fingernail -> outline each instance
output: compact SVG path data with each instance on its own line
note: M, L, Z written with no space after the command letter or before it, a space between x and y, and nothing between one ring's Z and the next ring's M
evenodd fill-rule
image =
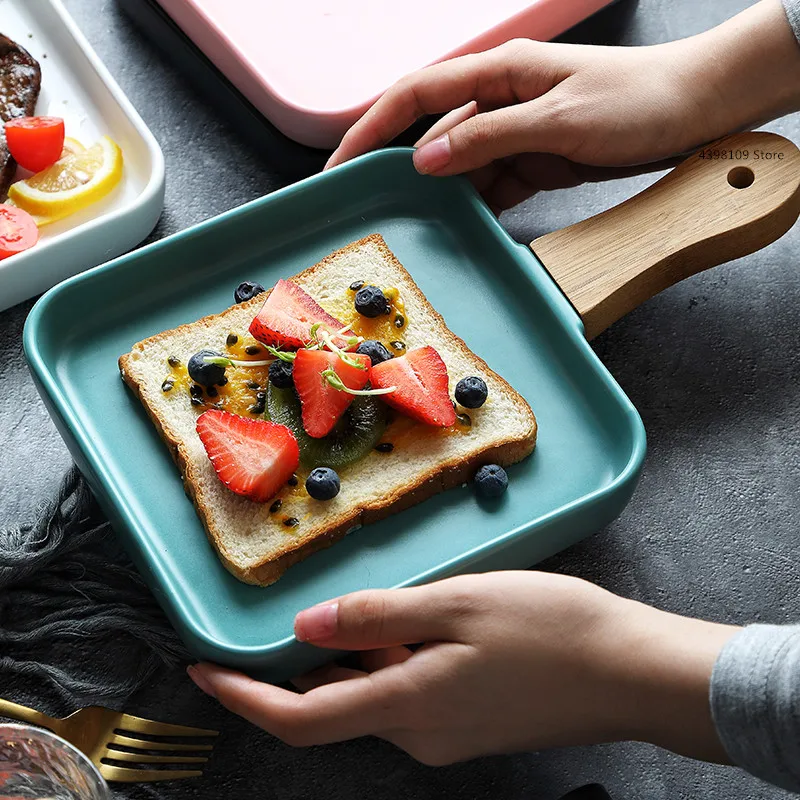
M331 155L322 170L325 171L339 165L340 162L339 151L337 148Z
M440 170L449 164L451 159L451 146L449 134L444 134L438 138L424 145L416 150L413 157L414 166L420 174L428 174Z
M312 607L299 613L295 619L295 636L300 641L318 641L330 638L336 633L338 617L338 603L330 603Z
M212 685L196 666L187 666L187 673L191 679L197 686L201 690L212 698L216 698L216 694Z

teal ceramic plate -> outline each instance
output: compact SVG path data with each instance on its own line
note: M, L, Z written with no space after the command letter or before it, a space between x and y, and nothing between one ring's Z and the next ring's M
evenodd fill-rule
M40 392L75 458L145 578L193 653L276 682L326 661L331 654L294 641L292 619L299 609L352 590L417 584L458 573L529 566L599 529L622 511L633 490L645 452L644 429L637 412L585 341L581 321L530 250L513 242L465 180L421 178L413 169L409 150L389 150L366 156L340 168L314 177L66 281L47 293L31 311L24 333L25 350ZM330 252L372 232L380 232L451 328L531 402L540 426L535 455L510 470L511 488L499 506L482 505L470 487L455 489L375 525L368 526L293 568L272 588L243 585L227 573L212 551L168 452L136 398L121 382L116 360L138 340L230 306L234 286L248 278L268 285L310 266Z

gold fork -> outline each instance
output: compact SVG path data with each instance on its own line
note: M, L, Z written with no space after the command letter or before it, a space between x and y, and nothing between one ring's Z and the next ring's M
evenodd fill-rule
M202 776L200 769L149 770L137 767L116 766L105 762L109 760L139 764L199 764L209 761L206 757L183 755L187 752L210 751L214 745L200 744L157 742L136 738L136 734L164 737L213 737L218 735L217 731L157 722L99 707L83 708L62 719L50 717L38 711L0 698L0 715L49 729L71 743L89 757L106 780L121 782L148 782ZM161 755L148 751L161 751Z

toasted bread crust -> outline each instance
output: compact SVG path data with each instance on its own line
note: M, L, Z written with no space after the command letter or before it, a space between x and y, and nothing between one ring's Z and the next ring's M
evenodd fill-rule
M148 402L147 390L136 378L129 367L133 353L141 352L185 329L215 326L232 308L148 338L134 345L131 352L120 357L119 366L123 379L139 398L160 435L167 445L181 473L185 491L194 504L208 537L226 568L236 577L245 583L266 586L278 580L289 567L312 554L337 542L353 529L378 521L421 502L441 492L467 482L482 464L495 463L506 466L522 460L532 453L536 445L537 424L533 413L525 400L500 376L493 372L486 362L470 350L461 338L449 331L444 320L430 304L409 274L396 258L379 234L373 234L332 253L317 264L290 279L299 282L327 266L342 254L369 243L377 247L385 258L405 279L409 286L404 290L413 293L433 319L449 332L452 344L485 372L493 375L503 388L526 413L530 425L524 437L512 436L472 454L468 459L454 458L438 462L420 473L414 482L396 490L377 502L343 512L323 527L312 527L302 535L293 538L261 561L245 569L231 560L225 545L224 531L219 530L210 517L200 496L189 456L185 446ZM255 313L265 300L265 295L260 295L234 308L252 307Z

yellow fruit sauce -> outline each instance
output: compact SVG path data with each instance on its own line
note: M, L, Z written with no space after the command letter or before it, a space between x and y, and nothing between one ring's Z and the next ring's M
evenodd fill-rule
M305 483L308 473L301 466L292 478L269 503L270 513L282 522L284 528L287 533L298 532L302 524L302 519L292 516L292 507L283 507L289 500L302 499L308 496L305 487ZM309 516L308 512L303 518Z
M355 295L357 290L348 288L343 296L322 303L325 310L364 339L380 341L394 354L402 355L405 351L404 333L409 323L405 305L397 288L390 287L382 289L390 304L389 313L375 318L364 317L355 311Z
M393 418L381 439L381 444L392 444L393 448L401 449L410 442L424 438L432 440L453 435L462 435L467 434L471 431L472 420L468 413L457 411L457 420L455 424L445 428L422 424L394 411Z
M206 388L194 383L189 377L186 365L192 354L181 358L171 355L166 364L168 373L162 386L163 391L177 391L189 395L189 401L201 412L209 408L219 408L244 417L253 418L262 417L264 412L263 394L266 390L268 379L268 366L249 367L245 366L233 366L226 369L227 383L222 386ZM221 354L236 360L249 361L260 361L270 358L264 346L249 335L230 331L222 347L215 347ZM212 343L209 349L214 349L216 343ZM165 389L171 383L171 389Z

